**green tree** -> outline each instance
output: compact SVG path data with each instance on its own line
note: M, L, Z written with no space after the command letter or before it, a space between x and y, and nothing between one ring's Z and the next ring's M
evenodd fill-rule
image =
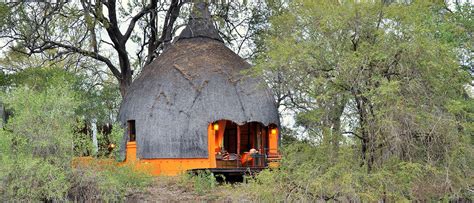
M87 101L81 93L83 84L77 81L84 81L78 76L57 68L30 68L15 74L8 75L6 90L0 98L12 113L5 127L0 130L0 201L65 201L69 200L80 201L94 200L113 201L123 200L131 189L137 190L148 185L151 179L148 174L138 171L131 167L120 167L113 164L105 165L97 165L94 160L86 166L72 167L74 152L79 155L78 150L80 143L76 131L79 119L83 118L84 112L78 109L90 107L83 105ZM119 135L124 135L120 128L115 128L110 141L117 141Z
M443 1L413 1L409 3L391 3L384 1L349 1L293 0L271 18L269 30L264 36L263 50L257 61L257 69L268 78L280 104L296 112L297 123L306 129L312 145L323 151L314 154L330 157L316 161L308 158L307 170L291 169L296 171L323 175L329 175L327 181L314 180L328 188L336 178L327 173L348 172L352 181L365 187L336 188L331 193L322 193L319 198L337 196L338 192L348 194L349 189L370 200L384 199L383 194L398 194L407 198L439 198L449 194L454 195L465 194L468 187L473 184L473 152L470 140L472 136L473 102L466 92L466 85L471 83L472 77L461 62L460 44L465 44L472 30L472 18L464 18L456 11L448 12ZM433 173L420 173L417 180L397 182L398 175L390 176L404 163L423 171L434 168ZM365 170L366 175L359 174L361 179L354 179L361 169ZM405 189L389 187L392 183L406 187ZM442 173L446 174L446 182L442 182ZM406 191L419 191L415 194L406 194ZM355 158L346 154L355 153ZM421 188L416 189L416 181ZM442 185L436 188L429 185ZM298 155L288 155L294 158ZM372 196L363 194L377 194Z
M120 96L117 85L112 78L102 75L91 74L87 71L82 69L66 71L57 67L64 63L55 64L54 68L49 67L45 68L41 67L35 67L41 64L36 57L32 57L28 60L30 64L20 64L28 57L18 52L7 57L6 60L0 60L0 66L7 67L12 73L3 75L0 84L0 88L5 91L17 87L26 85L35 87L35 89L43 89L47 86L61 85L65 82L70 85L79 102L81 101L80 106L74 112L77 117L77 122L81 124L77 126L76 131L82 131L82 134L77 134L74 138L76 142L75 148L78 155L92 155L91 134L89 131L91 121L96 120L96 125L111 127L115 121L120 101ZM106 148L112 141L106 133L104 143ZM84 69L93 69L92 65L84 63ZM60 77L62 81L57 81Z
M67 180L70 170L70 166L73 150L73 127L76 123L76 116L75 111L79 104L70 84L68 84L66 77L43 78L49 83L38 82L30 77L30 81L21 86L14 88L8 93L2 95L2 100L13 113L5 127L0 133L2 169L5 173L0 174L0 195L5 200L43 200L64 199L70 186Z

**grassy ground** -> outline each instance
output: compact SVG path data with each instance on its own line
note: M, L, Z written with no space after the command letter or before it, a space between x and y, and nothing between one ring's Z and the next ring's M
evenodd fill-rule
M156 177L151 185L142 191L134 191L127 199L131 201L139 201L137 202L146 201L173 202L193 202L197 201L216 202L234 202L236 197L233 194L234 186L230 184L220 184L204 193L199 194L194 188L191 181L183 180L183 177Z

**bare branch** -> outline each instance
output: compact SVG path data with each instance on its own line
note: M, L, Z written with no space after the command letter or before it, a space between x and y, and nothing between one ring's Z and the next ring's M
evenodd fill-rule
M49 43L58 47L59 47L72 51L76 53L82 54L82 55L90 57L100 61L106 64L114 75L116 77L119 79L123 78L119 70L113 65L111 61L107 58L106 57L94 52L84 50L73 46L60 43L59 42L47 41L47 43Z
M125 40L129 39L129 38L131 34L132 33L137 21L142 17L147 14L151 12L156 6L157 1L156 0L152 0L150 4L144 8L144 9L134 16L132 18L129 25L127 30L125 34L124 35Z

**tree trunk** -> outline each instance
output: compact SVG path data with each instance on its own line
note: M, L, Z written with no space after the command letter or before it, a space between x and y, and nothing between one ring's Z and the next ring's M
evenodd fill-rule
M93 149L93 154L96 155L97 155L98 151L98 146L97 131L97 127L96 123L97 123L96 119L92 119L91 124L92 135Z
M0 102L0 128L1 130L4 126L6 120L5 111L3 103Z
M119 87L122 98L126 95L128 89L132 82L132 71L129 57L127 53L127 51L125 47L125 42L122 47L117 48L119 58L119 62L121 71L121 78L118 78L119 82Z
M132 75L130 70L130 74L127 76L128 75L124 75L125 79L118 79L119 81L119 88L122 98L124 98L132 82Z
M342 134L341 127L341 117L343 113L347 100L344 96L339 96L341 97L335 97L335 101L333 103L333 108L331 113L330 120L332 129L332 137L331 141L332 143L333 157L336 158L338 157L339 147L339 143L341 139Z
M374 157L373 159L373 150L371 145L374 141L371 135L370 125L369 121L369 117L367 109L368 104L368 100L362 96L358 90L353 90L352 92L354 99L356 103L359 119L360 125L361 139L361 156L362 160L361 165L367 164L367 173L370 173L372 169ZM369 157L368 155L369 152Z

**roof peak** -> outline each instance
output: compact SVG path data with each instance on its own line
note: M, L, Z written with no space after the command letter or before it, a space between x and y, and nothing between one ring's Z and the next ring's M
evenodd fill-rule
M217 40L223 42L223 40L220 36L219 33L215 27L208 7L208 4L202 1L200 2L194 3L187 25L184 29L180 34L177 40L202 37L205 38L209 38Z

